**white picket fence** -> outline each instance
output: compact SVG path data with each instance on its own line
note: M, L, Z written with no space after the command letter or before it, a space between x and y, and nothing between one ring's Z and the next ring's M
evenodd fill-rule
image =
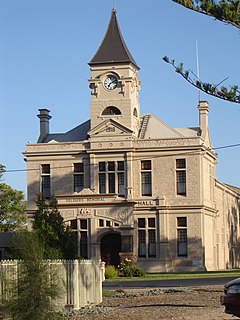
M56 304L57 309L70 308L77 309L89 305L96 305L102 302L102 281L104 280L105 264L98 260L48 260L47 263L50 268L54 270L61 288L61 295ZM16 279L17 284L17 278L19 262L18 260L4 260L0 262L0 296L5 294L4 279Z

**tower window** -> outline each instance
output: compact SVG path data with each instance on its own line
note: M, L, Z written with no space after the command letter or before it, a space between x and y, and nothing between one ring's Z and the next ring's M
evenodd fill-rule
M108 106L110 107L105 108L103 112L102 113L103 116L117 115L121 115L121 111L116 107L112 106Z
M133 115L136 117L138 117L137 109L135 108L134 107Z

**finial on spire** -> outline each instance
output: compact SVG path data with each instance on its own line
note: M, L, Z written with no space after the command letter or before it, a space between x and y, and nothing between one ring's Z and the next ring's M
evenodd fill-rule
M116 13L116 11L117 7L116 9L117 4L117 0L114 0L114 9L113 9Z

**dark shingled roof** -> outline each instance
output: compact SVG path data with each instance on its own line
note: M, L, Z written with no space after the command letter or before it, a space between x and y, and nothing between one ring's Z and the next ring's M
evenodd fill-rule
M71 142L84 141L88 139L88 132L90 129L90 120L87 120L87 121L74 128L69 131L65 133L52 134L48 134L43 143L47 143L53 140L57 142Z
M131 63L139 69L139 68L127 47L120 30L116 15L116 10L113 8L111 17L106 34L98 50L95 55L89 63L90 66L99 64L126 63Z

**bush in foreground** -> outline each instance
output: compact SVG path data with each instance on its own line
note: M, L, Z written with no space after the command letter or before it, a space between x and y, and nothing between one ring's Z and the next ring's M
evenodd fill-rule
M9 298L4 301L4 312L14 320L41 320L56 319L53 312L53 303L60 293L59 287L56 276L46 260L43 260L44 253L44 249L38 237L35 233L23 232L16 236L14 247L14 256L20 260L21 260L16 280L13 279L8 285L9 288L6 297Z
M116 268L114 266L110 265L108 265L107 267L106 265L105 272L105 278L108 279L112 279L117 277L118 276L118 272Z

